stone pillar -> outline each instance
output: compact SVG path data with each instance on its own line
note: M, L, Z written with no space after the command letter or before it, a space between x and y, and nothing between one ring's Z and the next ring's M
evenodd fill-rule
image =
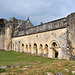
M7 44L6 46L7 41L7 37L6 34L7 36L6 31L6 27L5 30L5 49L7 52Z
M26 52L25 47L26 49L26 45L24 43L24 52Z
M22 52L22 44L20 42L20 52Z
M15 50L15 40L14 42L14 52Z
M32 54L31 44L30 47L30 54Z
M50 48L50 53L52 59L53 57L53 50L54 49Z
M31 52L31 45L28 46L29 52L30 54Z
M18 53L20 50L20 43L18 41Z
M53 58L53 49L48 47L48 57Z
M63 58L62 54L63 56L62 52L62 49L60 48L58 48L58 58L61 59Z
M11 49L13 52L13 41L12 44L12 49Z
M43 44L43 57L44 55L44 50L45 46Z
M34 54L33 48L33 44L31 44L31 53Z
M29 52L29 44L28 46L28 54Z
M38 54L39 56L39 45L37 45Z
M18 42L17 40L16 46L16 50L18 53Z
M48 47L48 57L52 58L51 57L51 48Z
M5 35L5 49L7 52L7 43L6 45L7 41L6 42L7 39ZM13 49L14 51L14 48Z

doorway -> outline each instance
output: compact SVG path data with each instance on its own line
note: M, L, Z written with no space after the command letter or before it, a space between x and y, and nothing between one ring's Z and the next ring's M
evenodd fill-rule
M55 51L55 58L58 58L58 51Z
M53 42L51 46L52 48L52 58L58 58L59 52L58 53L58 48L59 48L57 43L55 42Z

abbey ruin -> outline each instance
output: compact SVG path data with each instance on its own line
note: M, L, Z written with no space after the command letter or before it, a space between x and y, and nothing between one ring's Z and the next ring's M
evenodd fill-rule
M0 50L12 51L23 52L31 53L31 54L47 57L52 58L65 59L69 59L75 56L75 13L72 13L66 17L56 20L50 22L44 23L41 22L40 25L36 26L35 26L30 22L29 17L26 21L22 20L19 20L13 17L12 19L11 17L9 21L5 19L0 19Z

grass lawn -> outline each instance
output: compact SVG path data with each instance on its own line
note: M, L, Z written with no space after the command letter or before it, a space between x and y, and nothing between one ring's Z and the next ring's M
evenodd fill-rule
M6 69L4 70L7 72L4 72L4 75L47 75L47 72L50 72L54 74L61 72L63 75L72 75L71 71L75 71L75 61L74 60L70 60L60 59L62 60L56 59L52 59L39 56L35 56L30 54L23 53L10 51L8 52L1 52L0 50L0 66L9 65L14 65L14 67L9 67Z
M53 61L55 59L46 58L38 56L30 55L31 54L17 52L10 51L8 52L0 52L0 65L12 65L23 64L34 63L38 61L46 62L49 61Z

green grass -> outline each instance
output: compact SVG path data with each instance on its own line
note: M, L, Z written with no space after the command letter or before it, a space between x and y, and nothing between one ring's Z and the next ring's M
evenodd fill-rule
M29 75L48 75L45 73L50 72L54 74L59 73L60 72L64 74L62 75L74 75L70 72L73 71L75 71L75 67L73 67L71 66L75 66L75 61L73 60L69 60L65 59L67 60L63 59L52 59L39 56L35 56L30 54L17 52L10 51L8 52L0 52L0 66L5 65L9 66L8 67L7 69L1 69L0 71L2 72L6 72L7 74L8 75L26 75L24 74ZM67 72L63 69L67 69L70 71L68 72ZM14 65L13 69L12 67L11 69L10 65ZM25 71L22 69L27 68L27 70ZM31 65L31 67L25 67L28 66ZM16 66L19 65L19 67Z
M35 63L37 61L45 62L49 61L53 61L53 59L41 57L40 56L36 56L24 53L16 52L10 51L8 52L0 52L0 65L10 65L23 64L23 63L26 64L31 63Z

